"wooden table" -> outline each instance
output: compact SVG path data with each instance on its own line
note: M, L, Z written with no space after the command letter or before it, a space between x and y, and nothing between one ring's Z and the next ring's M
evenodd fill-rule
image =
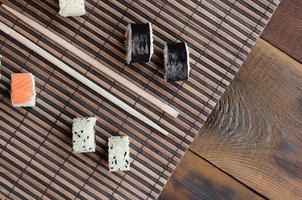
M160 199L226 199L293 199L302 199L302 56L302 0L283 0L257 43L240 70L238 75L227 90L209 118L206 126L204 127L166 186Z

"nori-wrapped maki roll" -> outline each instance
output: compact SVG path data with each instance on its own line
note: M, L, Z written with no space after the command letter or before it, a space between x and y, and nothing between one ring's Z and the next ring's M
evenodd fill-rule
M127 26L126 37L126 43L125 41L126 49L126 58L128 65L129 63L138 62L148 62L151 58L154 50L153 49L153 39L152 28L151 23L148 23L144 24L130 24Z
M187 44L184 42L180 42L176 43L168 43L165 45L164 52L164 61L165 73L164 78L167 82L176 81L180 81L187 80L189 77L190 71L191 71L189 59L189 50Z

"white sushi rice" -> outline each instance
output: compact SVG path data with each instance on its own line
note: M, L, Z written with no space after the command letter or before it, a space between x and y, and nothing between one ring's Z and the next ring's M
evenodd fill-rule
M150 33L150 52L149 61L150 61L154 52L153 41L153 33L152 24L149 22L148 21Z
M95 132L94 128L97 119L94 117L90 117L88 118L75 118L73 119L72 132L73 151L76 153L95 152L96 145L95 142Z
M113 136L109 138L108 143L108 153L109 151L108 157L109 171L111 172L115 172L120 170L122 171L126 171L130 170L130 155L129 146L130 142L128 136Z
M60 8L59 13L60 15L65 17L74 16L81 16L86 14L85 4L85 0L59 0L59 6Z
M12 101L12 106L15 107L34 107L36 104L36 96L35 81L35 77L32 75L34 74L28 73L32 78L32 84L33 88L32 89L32 94L31 98L28 102L21 104L14 104Z
M126 58L127 64L130 64L131 60L132 52L132 33L131 24L128 24L127 27L125 36L126 38Z
M190 62L190 56L189 49L187 45L187 43L185 43L186 52L187 60L188 74L188 78L189 80L189 76L191 71Z
M166 71L167 67L166 67L168 64L168 43L166 43L164 47L164 53L163 51L164 56L163 54L164 58L164 67L165 71L164 69L165 73L164 76L164 80L167 81L166 76Z

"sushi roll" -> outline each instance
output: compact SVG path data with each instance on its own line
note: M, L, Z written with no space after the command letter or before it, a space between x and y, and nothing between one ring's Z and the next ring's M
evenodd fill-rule
M111 172L115 172L120 170L122 171L126 171L130 170L130 155L129 146L130 142L128 136L113 136L109 138L108 145L108 149L109 155L108 153L109 171Z
M153 36L151 23L148 23L144 24L129 24L127 27L126 33L125 35L126 39L125 43L126 49L126 60L128 64L136 62L146 62L150 61L151 58L154 50L153 49Z
M73 121L72 129L73 151L76 153L95 152L96 145L95 142L95 134L94 127L96 123L96 118L94 117L91 117L87 118L74 118Z
M16 107L31 107L35 106L36 96L35 83L34 76L30 73L15 73L11 75L11 101L13 106Z
M85 0L59 0L59 6L60 8L59 13L60 15L65 17L74 16L80 16L85 15L86 12L85 7Z
M180 42L176 43L167 43L164 48L164 63L165 73L164 78L167 82L176 81L181 81L186 80L190 77L189 76L191 70L190 65L189 50L187 44L184 42Z

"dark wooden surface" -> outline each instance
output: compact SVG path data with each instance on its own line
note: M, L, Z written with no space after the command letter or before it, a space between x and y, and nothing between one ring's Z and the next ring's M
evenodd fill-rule
M301 63L302 61L302 33L301 35L302 29L302 0L282 0L278 8L265 29L261 37L282 51L295 59Z
M302 136L301 132L302 128L302 65L289 57L263 40L258 40L254 49L249 56L246 63L215 109L206 126L201 130L202 134L198 137L192 145L191 149L221 169L268 198L277 199L302 199Z
M227 90L221 100L215 108L206 125L201 131L200 135L195 140L189 151L174 173L161 195L161 199L203 199L251 199L256 198L283 199L302 199L302 93L302 66L301 62L302 54L301 47L302 43L301 35L302 1L297 0L283 0L265 30L261 38L257 41L256 45L240 70L238 75ZM238 187L229 187L225 195L221 195L221 185L216 181L230 179L228 183L238 185ZM204 162L208 162L215 166L210 173ZM252 192L254 196L244 196L249 194L246 190ZM196 157L192 152L201 158ZM233 195L228 196L229 192Z
M201 158L190 151L188 151L183 158L180 163L178 167L165 187L164 191L160 197L160 200L171 200L175 199L188 200L213 199L240 199L259 200L264 199L259 196L231 177L222 172L206 161Z

